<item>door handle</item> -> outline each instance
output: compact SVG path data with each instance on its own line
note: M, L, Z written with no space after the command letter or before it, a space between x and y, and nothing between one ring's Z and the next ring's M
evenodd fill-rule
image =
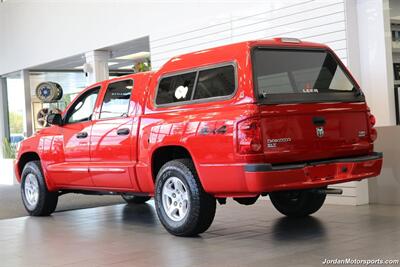
M130 132L131 131L127 128L122 128L117 130L117 135L128 135Z
M76 135L77 138L82 139L88 137L88 133L86 132L81 132Z

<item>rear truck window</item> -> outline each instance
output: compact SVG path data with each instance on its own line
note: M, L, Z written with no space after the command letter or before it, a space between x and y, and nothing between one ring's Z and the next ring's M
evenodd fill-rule
M196 72L187 73L168 77L162 79L159 85L157 94L156 103L158 105L174 103L179 102L189 101L191 98L196 76Z
M233 65L225 65L227 66L215 67L211 67L187 73L170 76L162 78L159 84L157 92L156 101L157 105L189 103L203 100L208 101L230 96L234 93L236 88L235 69Z
M275 49L267 48L255 48L252 53L253 68L253 72L255 84L255 91L260 102L268 104L320 102L335 101L348 102L365 101L364 97L360 90L332 54L324 50Z

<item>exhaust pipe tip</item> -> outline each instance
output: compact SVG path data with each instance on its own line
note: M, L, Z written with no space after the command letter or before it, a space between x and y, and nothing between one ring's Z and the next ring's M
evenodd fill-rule
M344 192L343 191L342 189L334 188L323 188L321 189L317 189L318 193L323 194L325 194L340 195Z

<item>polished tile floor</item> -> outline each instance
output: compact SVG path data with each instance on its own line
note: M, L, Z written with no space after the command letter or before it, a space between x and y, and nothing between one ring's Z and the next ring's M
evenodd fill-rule
M55 213L52 217L34 218L28 217L0 220L0 266L84 266L144 266L148 267L163 266L321 266L324 258L391 259L400 258L400 207L375 205L354 207L326 205L314 216L303 219L293 220L283 217L271 207L270 201L260 200L255 205L246 207L231 201L225 206L219 206L214 223L208 231L199 237L193 238L180 238L172 236L163 229L157 218L152 201L145 205L130 206L125 204Z
M112 205L126 203L120 196L116 195L108 195L98 196L94 195L72 194L66 194L59 197L57 208L56 212L79 209ZM16 185L8 186L0 185L0 220L5 219L28 216L23 204L21 198L20 189L20 185L18 184Z

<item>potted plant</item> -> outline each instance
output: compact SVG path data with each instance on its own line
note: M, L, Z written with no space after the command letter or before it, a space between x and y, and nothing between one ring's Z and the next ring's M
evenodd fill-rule
M14 164L14 160L16 156L16 145L10 143L8 139L4 137L2 145L3 149L3 159L0 159L0 169L2 173L0 177L0 184L5 185L10 185L14 184L14 172L13 168Z

